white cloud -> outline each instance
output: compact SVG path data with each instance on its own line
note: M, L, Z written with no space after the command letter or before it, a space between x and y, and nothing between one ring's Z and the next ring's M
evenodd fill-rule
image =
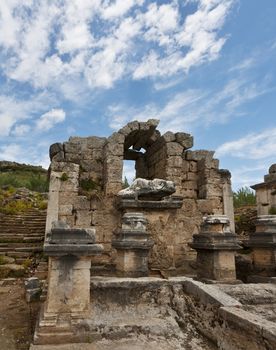
M15 122L15 118L12 116L8 114L1 113L0 116L0 126L1 124L0 131L0 136L5 136L9 135L11 129Z
M24 146L18 143L11 143L11 144L0 146L0 159L2 160L13 161L21 163L31 164L36 165L40 165L47 169L49 165L49 158L48 154L49 144L47 143L37 143L36 147L31 146L23 144Z
M173 16L172 14L175 9L174 5L163 5L164 6L171 6L171 15L167 17L168 7L161 18L164 19L166 24L170 24L170 26L162 25L162 21L157 31L160 38L159 43L161 46L165 43L169 49L168 54L161 55L154 51L143 57L142 62L138 64L133 74L134 79L157 76L169 76L180 71L188 72L191 67L201 64L207 61L211 61L217 58L225 42L226 38L219 38L217 34L218 30L222 27L234 1L226 0L214 1L208 2L201 0L197 11L192 14L187 16L182 26L177 19L177 13ZM156 31L153 26L150 30L151 35L148 35L151 40L156 39ZM164 32L169 29L174 29L173 35L166 36ZM157 21L160 20L160 16L152 15ZM186 49L185 55L181 50ZM160 13L162 5L159 9Z
M18 161L23 153L23 150L21 146L17 144L11 144L7 145L0 147L1 151L1 159L3 160L14 161Z
M251 57L243 60L237 64L230 68L229 72L238 71L248 70L249 69L253 67L256 62L255 58Z
M231 118L244 116L244 107L248 102L274 90L269 86L270 82L266 77L257 85L249 79L239 77L228 81L225 85L214 90L208 89L204 90L198 89L192 89L177 93L177 94L162 101L157 104L152 103L140 108L136 108L122 104L109 106L108 111L110 121L109 126L113 129L119 128L131 120L146 120L150 118L156 118L161 120L160 129L164 131L167 130L177 131L185 129L191 132L194 127L226 122Z
M30 125L24 124L19 124L21 125L16 125L12 132L13 135L16 136L23 136L30 132L31 128Z
M45 131L49 130L55 125L64 121L66 116L65 112L61 109L53 109L48 112L44 114L37 120L36 125L37 130L41 131Z
M36 113L41 112L48 106L56 101L50 94L46 93L39 93L35 95L30 95L28 99L24 100L18 99L11 95L0 95L0 136L9 136L11 131L13 127L15 127L14 131L16 134L16 130L20 131L20 126L18 130L16 123L20 123L24 120L31 119Z
M147 77L169 77L178 72L187 72L192 67L217 58L225 41L225 37L220 37L219 32L225 21L234 0L207 1L197 0L197 9L183 20L177 0L161 5L158 1L130 0L80 0L54 0L49 3L43 0L12 0L0 5L0 45L3 49L1 66L6 77L21 82L27 82L37 88L53 87L61 92L66 91L65 84L73 84L78 79L91 88L110 88L117 81L126 76L132 76L135 80ZM61 90L59 81L66 81Z
M115 1L105 1L103 5L102 11L102 15L104 19L113 19L117 17L120 17L126 14L133 6L137 5L141 6L144 2L144 0L117 0Z
M259 133L251 133L237 140L227 142L219 146L216 151L217 156L222 156L229 155L233 157L241 158L246 159L263 159L275 156L276 152L276 127L271 129L265 130Z
M154 104L149 104L140 109L127 106L122 104L109 106L109 126L113 129L118 129L131 120L138 120L142 121L152 118L160 119L161 121L159 130L164 131L170 130L175 131L183 130L183 126L187 129L194 120L198 118L198 115L193 115L186 112L191 105L195 104L205 96L203 92L196 90L188 90L183 93L179 93L169 100L162 106L158 106Z

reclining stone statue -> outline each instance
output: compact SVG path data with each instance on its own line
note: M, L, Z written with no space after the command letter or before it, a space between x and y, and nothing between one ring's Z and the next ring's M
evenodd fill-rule
M136 178L130 186L123 190L119 191L118 195L124 198L145 199L160 200L164 197L173 194L175 191L175 185L173 181L168 181L161 179L157 179L149 180L142 178Z

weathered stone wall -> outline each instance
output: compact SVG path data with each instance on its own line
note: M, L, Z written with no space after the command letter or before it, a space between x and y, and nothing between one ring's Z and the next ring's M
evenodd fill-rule
M146 122L131 122L108 138L94 137L81 138L72 136L67 143L52 145L50 149L51 165L51 176L47 224L46 233L50 230L52 222L57 219L65 221L72 227L96 227L96 234L97 242L104 245L104 255L100 258L96 258L101 265L109 268L113 266L116 253L111 246L113 231L120 226L120 222L123 211L118 211L114 203L118 191L122 189L122 182L123 160L134 160L136 164L136 175L147 179L160 178L174 181L176 188L176 195L183 196L183 206L179 209L141 209L149 221L148 230L155 243L150 253L150 268L162 270L180 268L189 273L189 262L195 258L195 252L188 246L193 234L197 232L203 216L209 214L225 214L231 216L231 194L230 173L219 169L219 161L213 158L214 152L205 150L195 151L188 150L193 146L193 138L190 134L166 132L162 137L157 129L158 120L150 120Z

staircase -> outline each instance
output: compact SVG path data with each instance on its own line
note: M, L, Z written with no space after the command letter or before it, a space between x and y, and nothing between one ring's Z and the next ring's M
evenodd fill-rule
M9 256L15 258L15 263L22 264L27 259L37 253L41 253L43 249L43 244L45 231L46 217L46 211L30 210L24 213L15 215L8 215L0 214L0 254Z

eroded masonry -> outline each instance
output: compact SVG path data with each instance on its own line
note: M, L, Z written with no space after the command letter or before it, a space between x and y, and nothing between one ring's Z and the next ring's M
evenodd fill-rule
M148 244L134 243L133 250L140 250L141 255L147 256L145 250L149 252L147 259L150 270L190 270L189 262L195 258L195 251L187 245L192 239L192 235L198 233L203 216L216 214L225 215L230 219L230 228L234 231L232 196L229 170L219 169L219 161L214 158L214 152L205 150L190 150L193 146L193 138L190 134L166 132L163 136L157 129L158 120L151 119L146 122L132 121L109 137L70 137L68 142L53 144L50 149L51 166L48 214L46 232L50 231L53 222L59 220L66 222L72 228L96 228L96 242L103 245L104 249L102 256L93 258L92 263L93 269L104 271L112 271L125 269L122 265L133 263L133 254L123 252L124 241L133 240L120 233L123 221L133 213L140 213L147 222ZM136 184L140 191L132 195L122 189L123 160L135 161L136 177L147 180L160 179L174 182L173 190L168 190L168 183L154 184L150 183ZM156 197L151 189L158 187ZM159 188L164 188L163 193Z
M271 350L276 348L275 306L276 300L275 275L276 224L275 215L275 165L271 166L264 183L256 185L258 208L258 218L255 232L244 242L238 241L234 231L233 204L229 171L219 169L218 160L213 158L214 152L203 150L192 150L193 138L189 134L168 132L163 135L157 130L158 120L150 120L146 122L131 122L108 138L92 137L83 138L73 137L63 144L57 143L51 146L50 187L44 253L49 257L48 274L48 291L35 329L33 350L56 350L56 344L63 344L67 348L69 343L74 343L74 349L146 349L239 350ZM123 160L135 161L136 178L128 188L122 188ZM29 301L34 300L39 291L39 281L32 277L28 282L26 296ZM245 259L236 254L243 247L250 248L250 255ZM258 285L246 282L263 282Z

